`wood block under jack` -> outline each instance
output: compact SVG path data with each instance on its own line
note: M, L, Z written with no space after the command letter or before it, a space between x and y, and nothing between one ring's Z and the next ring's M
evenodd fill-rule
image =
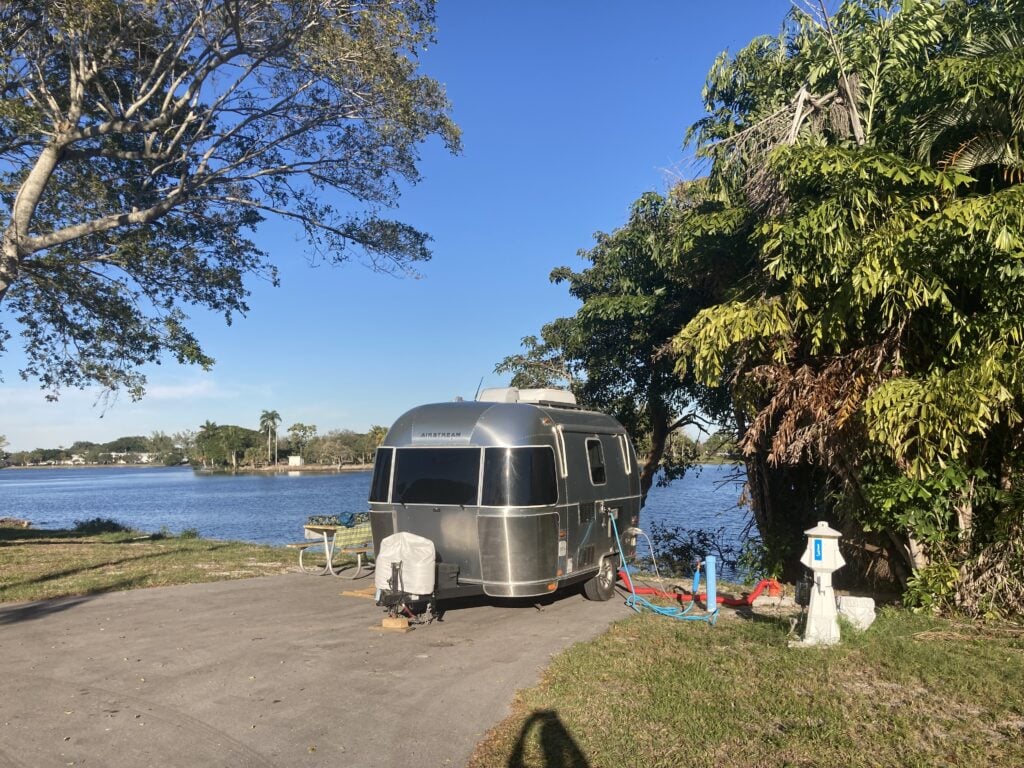
M389 617L383 618L381 626L371 626L370 629L379 631L396 632L409 632L412 628L409 624L409 620L405 617Z

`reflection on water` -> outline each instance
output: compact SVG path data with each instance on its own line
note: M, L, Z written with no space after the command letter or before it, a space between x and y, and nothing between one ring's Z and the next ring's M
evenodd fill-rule
M75 521L98 517L111 518L137 529L154 532L164 526L173 532L195 527L202 537L282 544L301 536L301 526L308 516L366 510L371 472L231 474L197 473L188 468L82 468L78 469L0 470L0 515L28 519L38 528L71 528ZM641 526L646 530L652 521L686 528L725 529L727 539L738 541L747 517L737 504L740 493L736 466L710 465L666 488L653 487L641 516Z

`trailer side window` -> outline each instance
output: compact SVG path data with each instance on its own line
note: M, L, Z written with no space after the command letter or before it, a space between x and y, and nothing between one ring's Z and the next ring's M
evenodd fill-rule
M387 502L389 497L392 461L394 452L393 448L377 448L374 466L374 471L369 498L370 502Z
M606 470L602 447L600 440L596 438L590 438L586 440L586 446L591 479L593 485L602 485L606 483Z
M484 479L482 502L483 506L541 506L552 505L557 502L557 489L554 452L548 447L524 447L520 448L489 448L485 450Z
M412 448L396 450L392 502L397 503L447 505L476 505L478 488L481 450L475 448Z

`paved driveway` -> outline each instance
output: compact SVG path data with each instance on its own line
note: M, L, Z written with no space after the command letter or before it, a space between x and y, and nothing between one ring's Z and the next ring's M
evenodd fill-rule
M448 611L444 621L402 635L370 631L383 616L371 600L339 595L352 584L342 579L291 574L266 578L135 591L36 603L0 605L0 767L93 766L107 768L194 766L462 766L483 734L507 714L515 690L533 684L553 653L602 632L612 621L631 615L620 599L594 604L573 593L542 606L475 604Z

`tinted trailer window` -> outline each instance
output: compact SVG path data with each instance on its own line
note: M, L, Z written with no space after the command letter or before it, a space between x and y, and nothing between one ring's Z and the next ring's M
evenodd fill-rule
M405 504L477 505L480 462L480 450L476 448L412 448L396 450L392 502Z
M394 449L390 448L378 448L374 464L374 470L369 498L370 502L387 502L389 497L392 461Z
M548 506L557 503L557 490L554 453L550 447L525 447L521 448L486 448L485 453L485 463L482 506Z

